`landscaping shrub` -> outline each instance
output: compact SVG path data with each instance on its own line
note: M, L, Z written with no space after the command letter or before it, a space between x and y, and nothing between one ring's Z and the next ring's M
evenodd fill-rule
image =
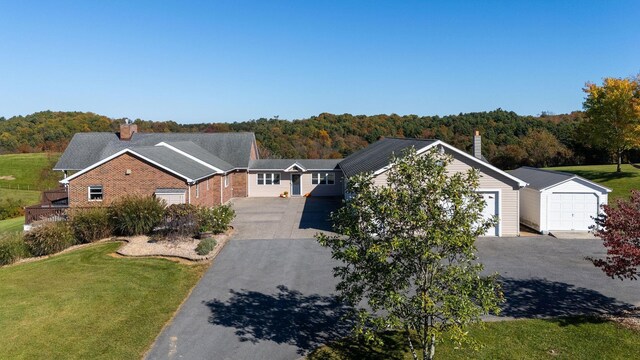
M166 208L165 213L166 224L165 233L166 236L174 239L180 237L192 237L197 234L199 227L199 213L201 210L196 206L189 204L173 204Z
M0 200L0 220L8 219L13 218L24 215L24 203L19 200L11 198L7 198L9 199Z
M29 257L29 252L22 236L20 232L9 233L0 235L0 265L5 265L10 264L22 258Z
M199 214L200 232L206 232L210 231L216 234L222 233L226 231L235 216L235 212L230 205L222 205L212 208L202 208Z
M161 223L164 217L164 201L151 197L131 196L127 196L112 204L109 210L109 215L113 229L119 235L129 236L147 234L153 231L153 229Z
M200 240L195 250L198 255L206 255L210 253L215 247L217 245L217 241L213 238L207 238Z
M79 209L74 211L69 214L69 221L75 237L79 243L87 243L102 239L110 236L113 232L109 216L109 211L107 208L97 207L99 208Z
M66 221L58 221L54 222L46 222L32 229L24 234L24 241L30 253L34 256L41 256L56 253L65 249L75 244L76 243L72 229Z

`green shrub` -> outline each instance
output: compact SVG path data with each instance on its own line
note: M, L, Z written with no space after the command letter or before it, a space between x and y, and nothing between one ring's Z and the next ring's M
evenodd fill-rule
M0 235L0 265L5 265L10 264L22 258L29 257L29 252L23 238L21 233L17 232L13 232Z
M235 212L230 205L222 205L212 208L202 208L199 213L200 232L208 232L210 231L216 234L222 233L226 231L235 216Z
M69 217L69 221L75 237L79 243L87 243L102 239L110 236L113 233L108 208L98 208L80 209L70 212Z
M13 198L7 198L9 199L0 200L0 220L8 219L13 218L24 215L24 202Z
M198 255L206 255L210 253L215 247L217 245L217 241L213 238L207 238L200 240L195 250Z
M166 226L164 232L166 236L170 238L187 237L192 237L197 234L199 227L199 216L200 208L194 205L188 204L173 204L166 208L165 213L165 224Z
M152 232L154 228L160 224L164 217L164 201L151 197L131 196L127 196L113 203L109 209L109 215L112 226L116 234L127 236L147 234Z
M46 222L35 227L24 234L24 241L30 253L34 256L40 256L47 255L59 252L75 244L76 243L72 229L66 221L57 221L53 222Z

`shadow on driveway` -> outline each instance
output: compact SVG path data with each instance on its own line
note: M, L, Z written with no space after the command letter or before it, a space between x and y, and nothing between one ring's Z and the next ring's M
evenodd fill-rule
M348 335L354 323L349 319L350 309L339 303L335 297L315 294L305 295L297 291L288 289L285 285L278 285L276 294L267 294L259 292L244 290L238 291L230 290L232 296L226 303L215 299L204 303L212 310L208 323L235 328L240 341L255 343L266 340L281 344L295 345L301 355L321 345Z
M507 303L503 305L501 316L517 318L537 318L582 315L614 314L635 308L630 304L625 303L604 295L597 291L581 287L577 287L568 283L551 281L538 278L526 279L500 278Z

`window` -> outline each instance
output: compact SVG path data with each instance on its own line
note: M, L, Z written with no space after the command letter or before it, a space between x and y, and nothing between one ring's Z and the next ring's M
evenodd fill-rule
M209 190L209 179L207 179L206 182L206 190Z
M228 187L229 183L229 176L228 174L224 176L224 184L225 188Z
M280 174L278 173L261 173L257 174L257 184L260 185L279 185L280 183Z
M199 198L199 196L200 190L199 192L200 185L198 182L196 185L196 198Z
M103 187L101 186L89 186L88 189L88 200L91 201L102 201L103 199Z
M319 184L324 185L328 184L331 185L335 184L335 173L312 173L312 184L316 184L315 185Z

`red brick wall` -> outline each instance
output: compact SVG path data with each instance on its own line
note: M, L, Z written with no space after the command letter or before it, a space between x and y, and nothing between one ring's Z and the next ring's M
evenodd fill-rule
M73 179L69 183L69 206L74 207L81 207L107 205L117 199L129 194L152 196L157 188L187 188L186 181L174 175L168 173L127 153L126 153ZM88 201L88 189L89 185L103 185L103 201ZM130 175L124 174L128 168L132 171ZM194 190L192 196L196 195Z
M215 175L211 177L203 180L199 182L199 196L196 196L196 185L192 185L190 188L191 194L191 203L195 205L207 206L209 207L219 205L221 200L220 193L220 186L222 177L219 175ZM208 191L207 188L207 182L208 184Z
M233 189L232 194L233 197L248 197L248 189L247 185L248 177L248 173L245 169L237 172L232 173L231 185Z

